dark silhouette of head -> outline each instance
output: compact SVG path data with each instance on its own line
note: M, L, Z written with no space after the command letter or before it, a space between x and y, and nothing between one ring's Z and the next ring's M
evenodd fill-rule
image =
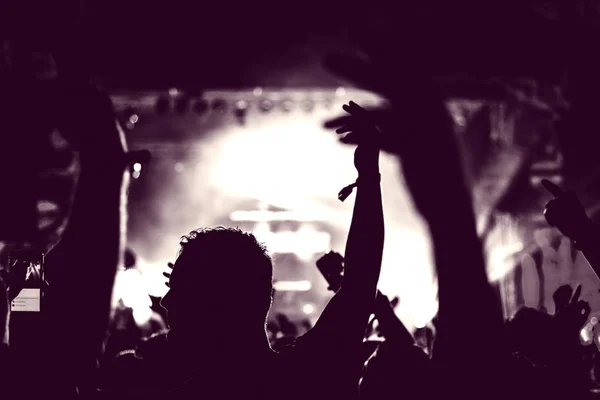
M555 291L553 295L553 299L555 304L555 312L558 312L569 305L571 298L573 295L573 290L570 285L562 285Z
M217 227L210 229L198 229L183 237L180 242L181 247L170 278L170 289L161 302L162 306L167 310L171 335L186 341L213 341L226 340L230 333L232 337L257 337L262 334L266 339L266 318L272 302L273 287L272 280L273 270L272 261L265 247L251 234L232 228Z

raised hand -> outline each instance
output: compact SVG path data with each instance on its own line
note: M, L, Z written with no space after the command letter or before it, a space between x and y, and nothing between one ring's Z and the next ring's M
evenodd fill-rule
M448 204L448 200L462 204L469 195L465 186L459 149L454 132L453 123L440 92L427 72L404 63L399 71L396 61L390 59L389 53L375 46L366 49L369 58L346 55L332 55L326 61L326 66L333 72L351 81L363 89L376 92L390 100L390 106L374 110L369 110L368 114L381 131L379 147L400 157L404 177L419 210L426 218L443 216L446 212L444 208L455 208L455 204ZM344 116L325 122L325 127L330 128L347 124L352 120L351 116ZM439 201L442 197L446 198L445 207L441 207ZM452 196L448 199L447 193L458 193L458 196Z
M555 198L546 204L544 212L547 221L550 225L555 227L566 236L577 242L583 240L589 234L592 229L592 222L588 217L583 206L574 192L568 192L564 191L557 185L545 179L541 183Z
M567 334L572 338L576 338L579 331L586 322L590 314L591 310L588 302L580 300L582 287L580 284L576 289L568 305L556 313L556 319L559 324L559 329L563 334Z
M379 168L380 132L375 123L367 111L357 104L350 100L349 104L343 106L344 111L348 113L350 118L346 120L344 125L335 130L337 134L347 134L341 138L342 143L357 144L358 146L355 152L354 161L355 166L360 176L371 176L379 174Z

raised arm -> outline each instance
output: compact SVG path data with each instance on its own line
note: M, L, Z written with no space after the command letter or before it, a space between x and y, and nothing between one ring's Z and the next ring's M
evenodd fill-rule
M126 149L123 131L118 127L110 98L91 87L67 88L67 103L75 108L76 119L62 126L65 136L79 151L81 171L69 224L61 241L47 256L47 276L50 283L50 295L48 309L50 321L56 327L52 336L53 348L59 349L62 360L59 373L64 377L72 377L72 381L63 383L68 386L93 386L88 380L92 373L101 350L109 318L110 303L115 274L125 238L125 192L128 180ZM50 354L50 360L57 360L58 354Z
M365 49L368 55L374 54L370 63L355 57L333 57L329 64L332 69L363 88L379 92L390 100L391 107L379 113L378 123L383 127L381 147L397 155L402 165L402 172L417 209L427 222L433 243L435 262L438 277L440 305L438 317L438 333L433 357L466 365L490 355L485 355L478 349L489 348L489 342L500 343L503 321L501 308L488 282L482 248L476 230L475 218L470 193L463 174L458 144L454 134L452 121L445 107L445 103L434 84L417 66L404 62L400 65L389 57L395 52L386 47L383 51ZM486 335L471 335L475 319L479 328ZM499 350L501 346L495 346L492 350ZM398 132L400 124L403 132Z
M311 333L321 332L323 340L330 340L335 346L353 344L358 346L362 343L376 294L381 265L384 239L384 224L378 160L379 160L378 133L374 125L368 121L368 114L355 103L351 102L343 108L352 116L348 123L336 131L340 133L349 133L342 141L359 143L355 153L355 164L358 174L354 210L346 247L344 275L341 287L329 303Z
M547 180L543 180L541 184L555 197L546 205L544 214L549 224L556 227L560 232L574 241L577 247L583 254L593 269L597 276L600 276L600 228L589 219L583 206L574 192L564 191L557 185Z

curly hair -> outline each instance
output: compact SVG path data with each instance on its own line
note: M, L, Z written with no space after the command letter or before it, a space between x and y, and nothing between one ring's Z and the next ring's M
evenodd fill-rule
M178 258L182 258L185 264L207 263L209 267L197 266L199 274L216 278L220 278L239 283L240 285L256 287L258 285L272 289L273 266L271 258L264 244L258 241L252 233L244 232L238 228L232 228L220 226L215 228L201 228L191 232L180 239L180 248Z

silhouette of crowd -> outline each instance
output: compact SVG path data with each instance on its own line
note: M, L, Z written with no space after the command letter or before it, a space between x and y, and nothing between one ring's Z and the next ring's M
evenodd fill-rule
M109 96L82 80L56 80L39 89L44 97L69 106L72 115L67 119L53 107L49 125L14 114L12 127L26 120L30 131L57 128L78 152L81 168L68 223L60 239L45 255L45 287L42 313L10 313L11 305L27 278L12 272L2 274L0 373L0 399L258 399L279 398L294 399L473 398L592 398L592 377L600 365L597 353L582 345L578 337L590 314L590 306L580 299L581 287L562 286L554 295L555 314L524 307L509 321L504 320L501 304L488 280L484 255L452 121L437 86L420 67L418 58L393 61L382 49L369 48L370 61L338 54L327 59L327 67L360 87L380 94L390 100L386 109L366 110L352 101L342 107L346 115L325 124L341 135L341 142L355 147L356 182L340 191L341 201L355 192L354 208L344 255L331 253L320 261L343 264L343 273L327 276L333 296L314 326L297 327L282 314L267 325L267 317L273 301L273 264L267 247L251 234L232 227L199 228L181 237L178 256L169 266L167 295L152 303L155 323L143 330L136 325L130 310L122 304L111 317L111 297L118 265L135 265L134 255L125 252L126 198L131 164L149 161L147 152L129 152ZM394 312L396 302L377 290L384 245L384 213L380 183L379 158L381 150L396 156L415 206L426 223L431 237L439 288L439 311L431 326L411 334ZM575 243L596 271L600 268L599 229L591 222L575 193L566 191L546 180L543 184L553 197L544 210L546 221ZM23 152L30 149L17 134L5 144ZM226 280L244 304L223 294L221 283ZM410 70L410 79L399 79L395 69ZM5 227L15 227L16 212L7 216ZM471 334L474 319L481 334ZM12 196L12 188L6 186L4 196ZM27 179L26 172L19 172L18 180ZM17 156L4 157L14 163Z

